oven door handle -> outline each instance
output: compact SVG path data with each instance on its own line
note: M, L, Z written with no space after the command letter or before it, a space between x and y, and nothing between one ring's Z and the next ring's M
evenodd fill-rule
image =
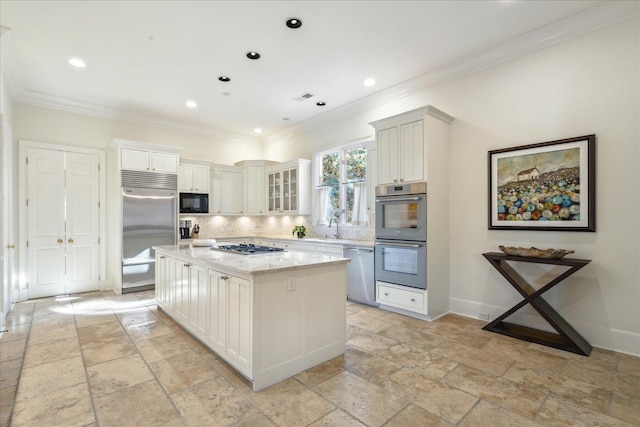
M395 197L390 197L382 199L376 199L375 202L377 203L382 202L386 202L393 201L391 202L410 201L416 201L420 200L420 197L416 196L417 197L401 197L403 198Z
M380 241L375 243L375 245L392 246L404 247L419 248L424 245L418 244L398 243L394 242L384 241Z

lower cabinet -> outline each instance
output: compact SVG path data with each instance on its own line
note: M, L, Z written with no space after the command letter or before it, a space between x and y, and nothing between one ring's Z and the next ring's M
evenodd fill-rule
M388 309L402 313L410 312L413 317L422 317L428 315L427 295L427 291L415 288L411 288L384 282L376 281L376 289L377 301L381 308Z

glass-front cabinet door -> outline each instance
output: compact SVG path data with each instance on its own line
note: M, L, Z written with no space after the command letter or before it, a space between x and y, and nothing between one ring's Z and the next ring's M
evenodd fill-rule
M281 202L282 186L281 182L282 180L280 171L276 172L268 173L268 212L279 212L281 209Z

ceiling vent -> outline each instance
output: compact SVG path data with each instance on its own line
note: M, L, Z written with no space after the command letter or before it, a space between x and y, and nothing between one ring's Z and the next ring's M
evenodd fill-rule
M313 97L314 95L310 93L305 93L295 98L293 99L300 102L303 101L304 101Z

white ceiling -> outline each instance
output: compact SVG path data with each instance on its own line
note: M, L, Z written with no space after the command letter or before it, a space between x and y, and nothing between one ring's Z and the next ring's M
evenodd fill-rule
M540 29L565 27L564 23L609 10L614 2L588 1L174 1L0 1L2 36L2 67L16 100L91 114L241 136L252 135L255 127L263 128L262 137L423 75L449 69L496 52L501 46L524 39L530 48L546 41L531 39L536 35L548 39L554 35ZM75 55L88 63L86 69L75 69L66 62ZM295 31L285 26L286 18L299 17L304 25ZM263 57L253 62L244 55L253 49ZM195 100L199 107L194 110L184 107L187 99ZM377 85L365 88L362 81L371 76ZM315 96L305 101L294 100L307 91ZM233 79L228 84L217 80L222 74ZM327 102L325 107L315 106L318 101Z

